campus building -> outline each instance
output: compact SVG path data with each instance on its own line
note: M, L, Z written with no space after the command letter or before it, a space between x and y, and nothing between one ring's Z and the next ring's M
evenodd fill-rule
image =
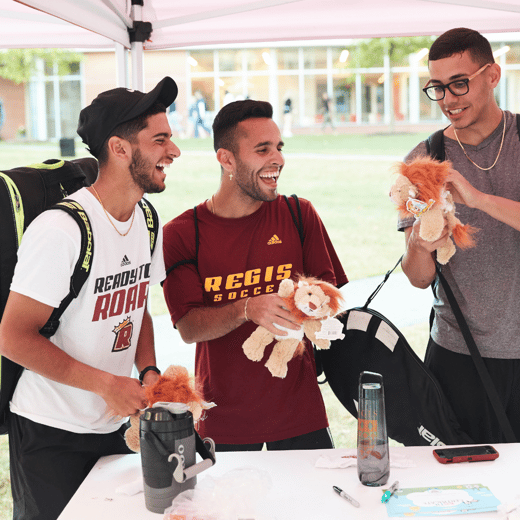
M349 62L348 41L325 41L270 44L252 44L244 47L196 48L144 52L145 89L149 90L165 75L171 75L179 85L179 96L176 102L175 132L189 136L193 129L190 114L196 95L205 99L208 125L216 112L229 100L248 98L267 100L273 105L275 119L281 128L290 122L289 133L306 133L324 131L406 131L437 128L446 122L437 104L428 100L421 90L428 78L427 51L410 54L404 62L391 65L388 58L382 57L380 66L368 68L354 68ZM83 61L71 65L69 75L59 77L56 68L41 65L28 85L16 85L0 78L0 98L4 103L5 119L0 135L6 140L25 135L27 139L44 141L75 137L79 111L99 93L118 84L115 52L85 51ZM496 93L500 107L520 113L520 33L488 35L502 72L502 79ZM323 106L324 93L331 99L330 123L325 117ZM290 98L290 117L283 114Z

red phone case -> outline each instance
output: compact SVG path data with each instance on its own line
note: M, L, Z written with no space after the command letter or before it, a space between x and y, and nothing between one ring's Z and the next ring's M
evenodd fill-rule
M464 453L465 448L453 448L450 450L460 450L460 454L452 454L455 455L451 458L445 457L438 453L439 452L446 451L444 450L433 450L433 454L436 459L442 464L453 463L468 462L487 461L495 460L500 455L493 447L489 446L483 446L484 449L494 451L489 451L485 453L476 454ZM469 451L476 448L472 446L467 448Z

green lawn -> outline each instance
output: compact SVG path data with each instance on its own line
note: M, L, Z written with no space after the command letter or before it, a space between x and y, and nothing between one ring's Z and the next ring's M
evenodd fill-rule
M403 236L396 231L396 212L387 194L393 181L391 170L396 159L403 156L416 144L428 136L419 134L297 136L285 139L286 164L279 182L279 191L288 195L294 193L313 202L324 222L346 271L351 280L382 274L393 267L403 250ZM219 182L219 167L213 155L211 139L176 140L183 154L168 170L167 189L163 193L149 197L158 210L164 223L185 210L210 197L217 189ZM0 168L3 170L52 158L60 158L58 144L0 143ZM336 447L354 447L356 443L356 422L334 397L328 385L321 385ZM0 438L0 520L9 519L11 515L9 482L7 437ZM403 333L419 356L423 357L428 335L427 323L403 329ZM152 288L152 313L163 314L166 310L160 287ZM82 144L76 142L77 157L87 155Z

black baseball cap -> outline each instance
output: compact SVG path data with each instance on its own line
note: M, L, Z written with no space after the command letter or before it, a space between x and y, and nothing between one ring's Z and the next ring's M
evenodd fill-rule
M100 93L90 105L81 110L77 132L88 147L93 156L97 157L104 143L116 127L121 124L137 118L147 110L156 102L160 102L167 107L171 105L178 95L178 87L174 80L167 76L159 82L155 88L148 93L124 88L117 88Z

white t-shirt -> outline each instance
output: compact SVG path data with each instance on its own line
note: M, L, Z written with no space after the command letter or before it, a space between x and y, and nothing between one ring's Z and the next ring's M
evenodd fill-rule
M134 221L128 236L120 236L109 221L97 199L85 187L69 197L82 205L90 219L94 240L94 251L90 274L78 297L73 300L63 315L57 333L49 340L80 362L116 375L131 376L149 286L164 280L165 270L162 249L162 227L159 221L159 231L153 257L151 260L148 232L142 210L136 204ZM80 252L80 232L78 224L65 212L59 210L45 211L33 221L23 236L11 290L53 307L57 307L69 292L71 276ZM77 433L107 433L117 430L123 423L108 416L105 401L96 394L52 381L29 370L25 370L16 388L11 404L11 411L39 423ZM127 232L131 222L131 217L125 224L111 219L122 233Z

